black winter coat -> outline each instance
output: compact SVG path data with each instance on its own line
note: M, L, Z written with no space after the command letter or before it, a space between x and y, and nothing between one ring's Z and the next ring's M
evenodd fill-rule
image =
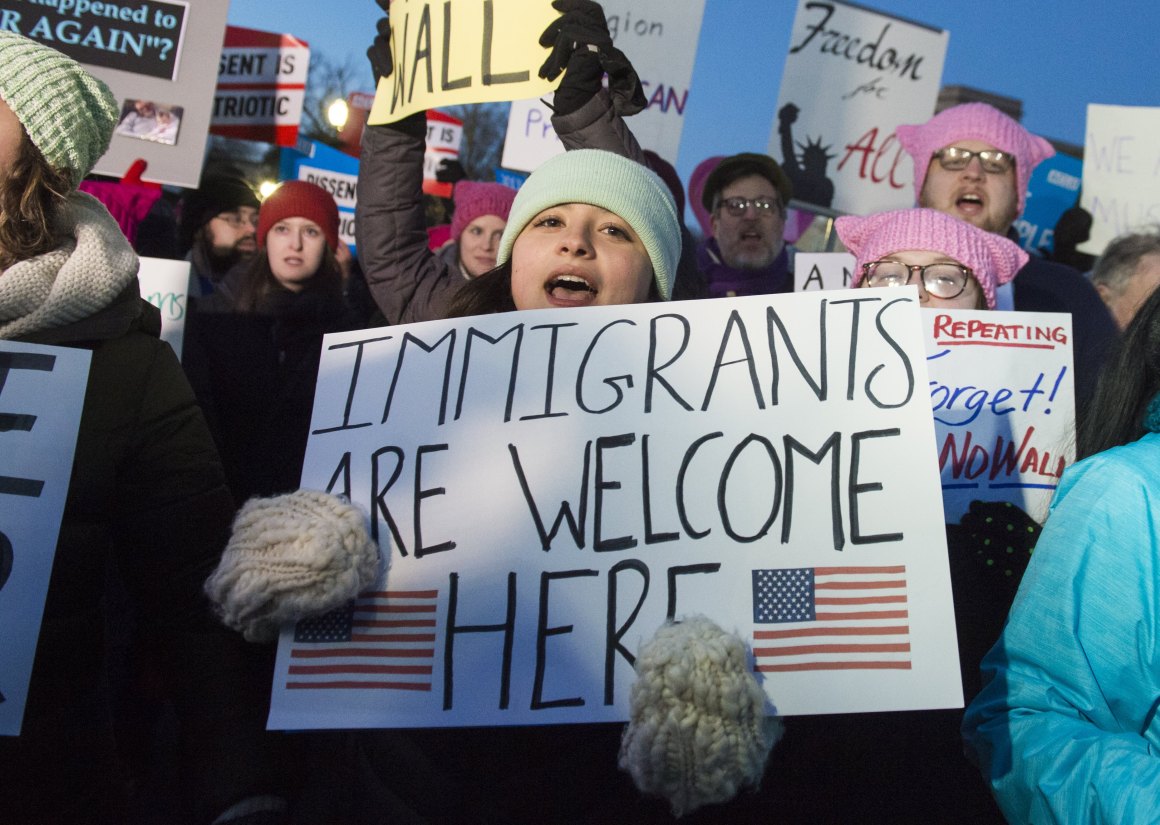
M140 299L136 279L111 305L84 320L19 339L30 342L89 349L92 356L69 489L54 560L21 735L13 738L0 737L0 822L123 822L130 784L116 743L112 696L126 686L108 674L105 637L110 581L126 598L111 620L137 624L141 645L175 707L180 727L179 774L185 797L167 821L207 822L243 796L273 790L280 780L269 768L264 719L268 686L248 645L213 619L201 585L216 564L228 536L233 507L214 445L172 348L158 338L160 321L157 310Z

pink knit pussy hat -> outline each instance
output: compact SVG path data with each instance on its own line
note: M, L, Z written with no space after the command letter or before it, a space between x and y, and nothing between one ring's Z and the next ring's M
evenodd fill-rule
M485 215L493 215L506 222L516 194L515 190L503 184L463 180L456 184L453 196L455 207L451 223L450 236L452 240L458 243L462 233L471 222Z
M925 178L935 152L961 141L976 140L988 143L996 149L1014 155L1018 192L1018 211L1021 216L1024 209L1029 180L1033 170L1039 163L1055 154L1053 147L1045 140L1031 133L1017 122L997 109L985 103L974 102L947 108L922 125L899 125L895 132L903 148L913 157L915 172L915 200L919 202Z
M933 209L914 208L879 213L865 217L845 216L836 219L835 228L842 242L856 258L853 286L858 286L863 278L863 265L902 251L930 251L943 254L970 268L983 290L988 308L993 310L996 306L995 287L1010 282L1029 259L1028 254L1012 241Z

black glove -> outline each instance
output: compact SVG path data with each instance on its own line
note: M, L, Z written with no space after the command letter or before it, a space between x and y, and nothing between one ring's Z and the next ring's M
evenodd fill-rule
M648 105L638 75L627 57L612 45L612 41L602 7L592 0L553 0L552 6L563 15L552 22L540 37L539 45L552 48L551 52L539 71L539 76L552 81L567 67L568 71L562 86L566 86L575 70L577 85L585 88L564 89L566 105L556 109L561 114L576 110L572 99L581 97L590 85L592 76L587 61L588 55L594 53L598 59L601 70L608 75L608 86L615 111L622 116L630 116L643 110ZM596 93L594 88L585 100Z
M467 174L461 163L456 159L442 159L436 169L435 175L438 182L454 184L466 178Z
M390 39L390 27L389 18L386 14L389 10L389 0L376 0L383 9L385 14L376 24L377 32L372 44L367 51L367 56L370 62L376 88L380 79L390 76L393 70L393 64Z

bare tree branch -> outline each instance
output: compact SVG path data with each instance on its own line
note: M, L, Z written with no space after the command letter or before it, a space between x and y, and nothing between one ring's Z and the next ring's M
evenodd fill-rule
M506 133L510 103L484 103L480 104L468 104L446 107L441 110L463 121L463 137L459 159L470 179L490 181L495 180L495 170L499 165L503 143Z

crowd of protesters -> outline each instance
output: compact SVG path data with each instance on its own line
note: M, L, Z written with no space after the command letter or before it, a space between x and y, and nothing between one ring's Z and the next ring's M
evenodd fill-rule
M1160 483L1155 467L1160 415L1160 233L1144 231L1117 239L1086 273L1026 252L1013 240L1034 167L1054 153L1049 144L988 104L968 102L896 131L915 168L915 208L836 219L837 237L855 259L854 288L916 287L921 307L1069 313L1073 325L1079 461L1065 472L1045 526L1010 504L980 501L946 531L966 709L763 719L740 638L704 620L662 627L638 657L640 696L667 696L666 670L646 667L651 655L731 651L710 677L749 697L724 714L726 760L702 741L675 748L638 724L291 733L265 731L277 620L304 618L335 593L291 602L271 581L291 565L268 546L257 564L253 548L271 521L338 528L362 517L348 502L299 489L322 343L326 333L488 313L792 292L795 250L785 237L795 182L771 156L749 152L714 158L699 167L686 193L707 230L699 242L684 224L686 191L670 163L640 147L629 125L646 100L630 58L613 46L602 8L590 0L555 0L561 15L543 35L545 78L565 77L554 97L553 125L568 151L542 164L519 189L464 178L455 183L447 229L432 233L423 195L425 112L364 130L358 186L357 259L339 237L339 212L332 195L312 183L287 181L263 199L237 168L214 168L175 206L133 175L118 183L88 177L122 117L109 89L68 57L22 36L0 31L0 339L86 349L92 356L75 457L20 736L0 738L0 822L258 825L294 823L919 822L1151 822L1160 819L1159 649ZM190 301L182 359L159 339L159 314L138 294L138 254L190 262ZM385 17L367 53L377 80L394 69ZM349 567L378 572L365 542Z

